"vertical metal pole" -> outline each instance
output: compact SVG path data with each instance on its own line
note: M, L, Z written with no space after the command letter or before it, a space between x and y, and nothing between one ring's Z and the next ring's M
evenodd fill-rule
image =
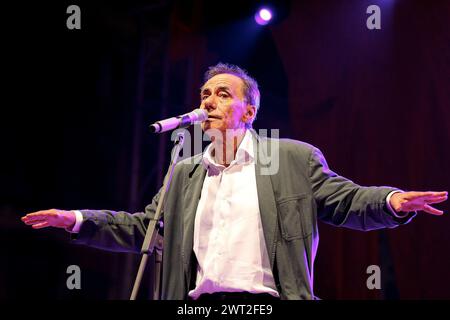
M154 279L154 287L153 300L160 300L160 284L161 280L162 262L162 257L163 251L156 248L154 252L155 256L155 260ZM156 241L161 241L160 245L161 243L162 245L162 237Z

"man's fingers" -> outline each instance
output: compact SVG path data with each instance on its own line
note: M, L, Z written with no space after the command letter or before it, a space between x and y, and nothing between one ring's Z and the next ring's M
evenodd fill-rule
M431 214L436 215L442 215L443 213L443 211L439 210L428 205L425 205L423 209L423 211L424 211Z
M45 220L51 217L53 215L49 214L43 214L45 213L37 215L30 216L26 216L22 218L22 222L23 220L25 223L30 222L34 222L42 220Z
M49 210L43 210L30 213L25 216L26 217L31 217L38 216L46 214L49 214L53 212L55 210L51 209Z
M44 219L35 219L37 220L28 221L28 220L23 222L26 224L27 225L32 225L48 221Z
M419 192L413 191L411 192L407 192L406 194L411 197L416 198L420 197L424 197L435 196L433 197L447 196L449 192L445 191L437 192L432 191L424 192Z
M47 218L51 217L55 215L55 211L52 209L50 210L44 210L31 213L28 214L21 218L21 220L25 222L28 221L34 221L37 219Z
M448 197L448 194L445 192L441 192L443 193L434 193L430 195L424 197L427 198L444 198Z
M32 225L32 228L37 229L38 229L50 226L50 225L46 220L45 222L39 223Z
M406 192L413 196L417 197L432 196L444 196L448 195L448 192L446 191L409 191L411 192Z
M427 204L431 204L443 202L443 201L447 200L447 196L443 196L445 197L435 197L424 199L424 200Z
M46 213L40 213L42 214L27 215L24 217L22 218L25 219L29 220L36 219L37 219L50 216L52 214Z
M409 197L416 198L430 196L434 194L434 192L425 192L411 191L406 193Z

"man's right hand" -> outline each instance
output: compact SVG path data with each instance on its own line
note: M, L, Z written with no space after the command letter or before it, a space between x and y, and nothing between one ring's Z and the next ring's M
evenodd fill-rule
M76 220L76 216L75 212L55 209L49 209L30 213L20 219L26 224L31 226L35 229L50 227L64 228L70 230L74 227Z

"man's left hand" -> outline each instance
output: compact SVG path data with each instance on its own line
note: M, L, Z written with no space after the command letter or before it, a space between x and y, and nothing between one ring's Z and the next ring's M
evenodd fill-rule
M436 192L420 192L412 191L410 192L401 192L395 193L391 196L390 200L390 204L396 212L406 212L417 211L421 210L434 215L442 215L443 211L436 209L429 204L439 203L447 200L448 195L448 191Z

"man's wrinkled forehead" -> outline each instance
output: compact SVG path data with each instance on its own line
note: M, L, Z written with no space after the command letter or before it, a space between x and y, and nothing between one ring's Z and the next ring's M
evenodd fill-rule
M209 91L213 91L218 88L227 88L231 91L235 93L243 93L243 80L237 76L230 74L218 74L210 79L200 88L200 92Z

